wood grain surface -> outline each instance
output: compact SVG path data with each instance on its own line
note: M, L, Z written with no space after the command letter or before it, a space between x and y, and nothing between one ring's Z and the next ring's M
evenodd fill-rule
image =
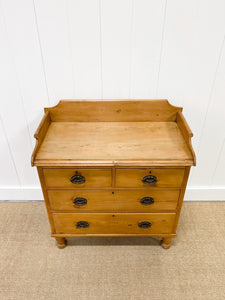
M52 228L52 236L56 238L59 249L65 248L67 242L65 238L71 236L105 235L111 236L134 235L163 237L162 248L169 249L172 239L175 235L181 209L190 167L197 163L191 142L192 133L182 114L182 108L172 106L165 100L111 100L107 101L85 100L61 101L55 107L45 108L45 115L36 132L35 136L37 143L32 156L32 165L37 165L50 223ZM76 182L73 178L75 174L82 176L82 182ZM155 181L145 182L146 177ZM145 226L140 226L143 221Z
M104 188L105 187L110 187L112 183L111 174L111 169L81 169L77 168L67 169L49 169L45 168L47 169L43 169L43 171L45 178L46 186L49 187L61 187L78 189L94 187ZM84 176L85 180L86 181L82 184L75 184L70 181L71 177L77 172L80 175Z
M100 161L123 163L137 161L143 165L145 161L151 160L153 164L171 164L171 162L176 165L185 164L193 164L193 157L183 136L175 122L52 122L49 127L48 131L35 159L36 164L40 164L45 161L46 164L53 162L63 161L67 164L72 161L73 163L83 161L83 163L92 161L93 166Z
M101 214L93 213L88 214L86 213L79 214L73 213L53 213L53 217L56 230L56 233L78 233L84 235L87 233L109 233L107 234L114 233L123 234L130 233L140 234L147 233L173 233L172 231L175 218L175 213L140 213L142 214L134 213L118 213L112 214L108 213L99 213ZM151 228L139 228L138 223L143 221L147 221L152 223ZM89 223L89 228L77 228L76 224L80 221L85 221Z
M112 122L130 121L135 122L152 121L150 122L159 121L175 121L177 111L182 111L182 108L173 106L166 100L148 100L150 99L142 100L109 100L71 100L73 101L66 100L62 100L54 107L45 108L45 111L49 111L51 116L52 121L63 122L97 122L101 121Z
M171 168L171 169L157 169L152 168L128 169L122 169L118 168L117 170L116 168L116 187L122 187L127 188L131 187L146 188L153 189L156 187L169 187L173 188L176 187L180 187L182 183L185 169L184 168L176 169ZM156 176L157 180L158 181L154 184L150 185L143 183L142 179L147 175L151 175Z
M142 212L165 211L175 211L177 206L180 190L173 190L115 190L111 191L95 190L48 190L48 196L50 204L51 211L60 212L76 212L80 213L87 212ZM81 197L87 199L87 204L80 206L74 205L73 200L78 197ZM140 202L143 197L151 197L154 199L154 203L149 205L144 205Z

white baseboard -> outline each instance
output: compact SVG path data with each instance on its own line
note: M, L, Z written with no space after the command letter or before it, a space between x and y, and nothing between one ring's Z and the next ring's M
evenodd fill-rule
M17 187L0 187L0 201L28 201L43 200L43 197L42 192L40 187L21 187L15 186ZM188 187L186 191L185 197L185 201L225 201L225 187Z
M225 201L225 187L219 187L213 186L215 187L188 187L185 194L184 200L187 201Z
M43 200L43 197L42 192L40 187L11 187L3 188L5 187L0 187L0 201L26 201Z

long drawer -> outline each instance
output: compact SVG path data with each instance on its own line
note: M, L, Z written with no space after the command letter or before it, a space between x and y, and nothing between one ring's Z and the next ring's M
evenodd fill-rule
M53 188L51 187L60 188L74 188L78 189L87 188L100 188L111 187L112 183L111 169L101 168L103 169L81 169L77 168L71 169L51 169L45 168L43 171L47 188Z
M64 233L79 234L83 235L88 234L133 234L172 233L175 217L175 213L139 213L141 214L134 213L130 213L126 214L122 213L109 214L98 213L84 213L80 214L70 213L52 213L55 226L56 232L60 234Z
M158 210L163 211L175 211L177 204L180 191L178 190L148 190L121 190L117 191L87 190L48 190L48 196L50 203L51 211L78 212L153 212Z
M128 169L116 168L116 187L132 188L133 187L137 188L156 187L181 187L183 180L185 168L179 168L157 169L151 168L152 169L146 168Z

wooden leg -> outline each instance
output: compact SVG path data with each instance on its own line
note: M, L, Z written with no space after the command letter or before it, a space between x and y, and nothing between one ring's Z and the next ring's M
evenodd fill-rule
M171 245L172 237L166 237L168 238L163 238L161 244L161 246L165 249L169 249Z
M61 237L57 237L55 238L57 243L57 247L60 249L62 249L66 247L67 243L66 239Z

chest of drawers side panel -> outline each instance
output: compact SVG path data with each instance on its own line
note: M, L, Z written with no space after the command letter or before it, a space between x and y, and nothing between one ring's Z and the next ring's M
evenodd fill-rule
M37 167L37 169L42 190L45 202L47 212L52 234L56 232L55 229L54 223L51 212L49 200L47 191L45 183L45 177L44 179L43 169L41 167Z
M177 227L181 211L182 206L185 193L188 180L190 171L190 167L187 167L186 166L185 171L183 179L182 186L178 202L177 210L176 214L176 218L175 219L173 231L176 232Z

